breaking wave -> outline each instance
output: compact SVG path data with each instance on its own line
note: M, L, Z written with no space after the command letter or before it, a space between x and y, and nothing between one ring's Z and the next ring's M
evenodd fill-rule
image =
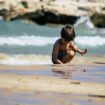
M57 37L52 37L38 36L18 36L14 37L0 37L0 46L6 45L10 45L23 46L43 46L55 44L53 43L59 38ZM88 46L93 47L104 46L105 44L105 37L103 37L96 35L98 36L77 36L75 40L76 43L83 46Z
M84 46L96 47L100 46L104 46L105 44L105 38L104 37L96 36L78 36L76 39L76 43Z
M23 54L17 55L13 54L15 55L11 55L0 53L0 64L7 65L27 65L42 64L52 64L51 57L47 55L39 55L31 54L27 55Z

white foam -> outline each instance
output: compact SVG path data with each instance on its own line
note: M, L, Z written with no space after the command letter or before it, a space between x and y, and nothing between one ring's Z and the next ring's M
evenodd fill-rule
M51 37L37 36L19 36L17 37L0 37L0 43L1 47L3 45L9 45L24 46L30 46L28 45L37 46L45 46L51 44L49 45L53 45L56 40L59 38L57 37ZM88 46L93 47L104 46L105 44L105 37L103 37L96 35L98 36L77 36L75 40L76 43L83 46Z
M53 44L57 38L58 37L50 37L36 36L20 36L16 37L0 37L0 45L15 45L24 46L28 45L41 46L45 46L49 44Z
M0 16L0 20L3 20L3 18L4 17Z
M91 29L95 28L94 27L93 23L92 22L88 16L86 23L87 26Z
M0 57L2 57L2 59L0 59L0 64L9 65L28 65L41 64L52 64L51 57L50 56L40 55L23 55L25 54L19 55L6 55L5 53L5 58L3 53L3 58L1 53Z
M87 23L85 24L91 29L95 28L94 27L93 23L91 22L93 21L91 21L89 16L81 16L74 25L74 27L76 27L81 24L83 23Z
M75 41L76 41L76 43L81 45L84 46L96 47L103 46L105 45L105 37L95 36L78 36Z
M82 23L86 22L87 20L87 16L81 16L74 25L74 27L76 27Z

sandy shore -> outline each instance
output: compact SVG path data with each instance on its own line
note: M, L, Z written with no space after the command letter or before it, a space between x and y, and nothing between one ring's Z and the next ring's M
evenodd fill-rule
M92 95L105 96L105 84L101 83L98 83L90 82L87 80L89 82L78 81L80 80L65 79L59 78L59 75L58 77L46 75L47 74L43 75L35 75L29 74L31 75L19 74L21 75L17 74L11 73L13 72L7 73L7 71L5 70L12 71L10 70L19 71L24 70L24 72L32 70L32 73L37 70L38 71L43 71L43 73L46 69L50 71L53 70L55 70L57 72L63 73L63 72L68 70L69 71L73 71L74 70L74 66L70 65L59 65L55 66L49 65L44 65L26 66L2 66L4 65L0 66L0 88L9 89L15 91L35 91L46 91L55 92L68 93L72 93L83 94ZM80 71L82 70L82 69L78 69L82 67L80 66L75 66L76 69ZM87 72L85 70L83 69L82 73L83 72ZM84 68L89 67L89 65ZM94 70L96 68L95 66ZM2 71L4 72L1 72Z
M49 91L53 92L70 93L86 94L90 95L105 96L105 84L91 83L87 82L86 84L86 82L82 82L70 80L66 80L57 78L50 77L38 76L31 76L15 75L8 75L3 74L1 75L0 76L0 88L4 88L9 89L13 91L19 91L17 90L26 91L32 91L36 90L41 91Z
M52 105L62 105L60 104L67 105L85 105L83 104L91 105L89 104L94 105L98 104L104 105L105 101L105 79L104 81L105 73L105 65L101 63L97 64L92 63L90 64L78 64L72 65L74 64L60 65L29 65L31 66L26 65L22 65L18 66L14 65L0 65L0 103L3 105Z

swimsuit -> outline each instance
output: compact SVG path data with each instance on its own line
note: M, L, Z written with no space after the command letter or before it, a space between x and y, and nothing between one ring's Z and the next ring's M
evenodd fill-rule
M66 51L60 51L58 57L59 60L62 60L63 58L67 53Z

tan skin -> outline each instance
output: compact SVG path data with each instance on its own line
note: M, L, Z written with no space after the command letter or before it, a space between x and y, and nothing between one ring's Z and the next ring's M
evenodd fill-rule
M81 55L85 55L83 54L87 53L87 49L83 50L79 49L76 45L74 45L73 41L67 41L63 38L59 38L61 39L58 39L55 43L53 47L52 58L53 63L56 64L64 64L70 62L74 57L76 53L77 52L81 54ZM62 60L58 59L58 56L60 51L65 51L67 53L63 58Z

